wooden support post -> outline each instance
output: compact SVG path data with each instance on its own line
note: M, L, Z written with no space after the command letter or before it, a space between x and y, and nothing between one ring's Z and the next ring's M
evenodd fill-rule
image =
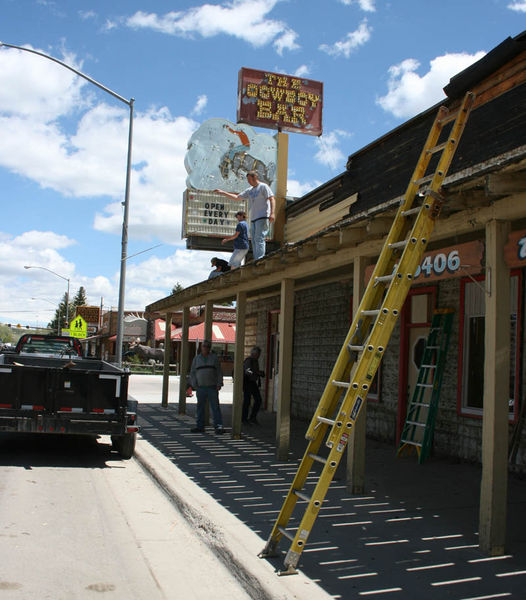
M292 378L293 339L294 321L294 279L283 279L281 283L281 290L279 324L280 347L279 352L278 408L277 412L276 435L277 456L278 460L287 460L290 443L291 384Z
M171 349L171 335L172 313L167 313L165 319L164 355L163 370L162 397L162 407L166 408L168 406L170 365Z
M244 372L243 367L244 355L245 333L246 297L246 292L239 292L236 297L236 334L234 364L233 400L232 415L232 435L233 439L241 439L241 427L243 396L243 378Z
M365 461L366 439L367 401L363 406L352 430L348 445L347 460L347 486L350 493L357 494L363 494L365 486ZM354 318L365 290L365 270L370 261L362 256L354 258L353 267L353 289L352 310Z
M493 556L504 554L506 531L508 468L507 449L508 451L510 352L510 272L504 260L504 249L510 229L509 224L493 220L486 225L486 292L484 386L482 438L482 468L479 523L479 542L481 550Z
M284 240L285 214L287 187L288 153L288 134L280 132L278 132L277 137L278 152L277 163L277 177L275 201L275 218L273 234L273 239L283 244Z
M205 318L204 335L204 339L212 340L213 315L213 301L207 300L205 306Z
M189 321L189 308L184 306L182 313L181 349L180 356L180 371L179 394L179 399L178 414L186 414L186 400L187 378L189 370L189 348L188 343Z
M212 343L213 327L213 301L209 300L205 302L205 310L204 333L204 339L208 340ZM207 426L210 424L210 409L209 404L207 401L205 405L204 418L204 425ZM199 350L196 348L197 352Z

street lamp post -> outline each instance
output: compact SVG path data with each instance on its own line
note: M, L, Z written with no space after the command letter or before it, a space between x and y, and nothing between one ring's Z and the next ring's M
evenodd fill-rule
M33 268L36 269L41 269L49 272L66 281L67 281L66 304L66 323L69 328L69 308L70 286L70 279L51 270L45 267L37 266L25 265L23 269L29 269ZM60 310L58 320L60 321ZM60 335L60 329L59 332Z
M129 124L125 191L125 195L123 205L123 219L121 243L121 253L117 328L116 341L116 352L115 361L120 367L122 364L122 353L123 333L126 271L128 228L129 198L131 178L131 162L133 127L133 118L134 98L126 99L102 84L80 71L58 59L39 51L33 49L0 42L0 47L11 48L26 52L32 53L52 61L66 68L74 73L125 104L129 107Z

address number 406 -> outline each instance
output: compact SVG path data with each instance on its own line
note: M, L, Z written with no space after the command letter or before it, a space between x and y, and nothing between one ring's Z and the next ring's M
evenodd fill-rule
M438 276L442 275L446 271L451 274L456 272L460 266L460 258L457 250L453 250L447 254L443 253L439 253L435 255L430 255L426 256L418 267L413 278L418 278L421 274L425 277Z

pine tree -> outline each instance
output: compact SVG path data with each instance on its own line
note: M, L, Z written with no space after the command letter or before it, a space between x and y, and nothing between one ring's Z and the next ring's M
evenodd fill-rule
M56 311L53 320L50 321L47 326L50 330L57 331L60 324L60 329L67 329L69 325L66 317L69 312L69 318L71 319L74 313L75 308L73 303L69 302L69 311L66 311L67 293L65 293Z
M73 300L73 305L74 309L79 306L86 306L87 304L87 299L85 287L81 286L78 291Z

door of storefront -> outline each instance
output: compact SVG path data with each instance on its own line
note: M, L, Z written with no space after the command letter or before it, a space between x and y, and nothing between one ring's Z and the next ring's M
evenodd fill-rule
M265 408L270 412L276 412L278 403L279 362L279 311L270 311L269 316L268 323L266 381L266 385Z
M405 421L408 402L412 395L418 378L418 374L429 331L433 311L435 307L436 291L435 287L416 288L410 291L402 312L401 319L400 362L400 371L396 440L398 444Z

